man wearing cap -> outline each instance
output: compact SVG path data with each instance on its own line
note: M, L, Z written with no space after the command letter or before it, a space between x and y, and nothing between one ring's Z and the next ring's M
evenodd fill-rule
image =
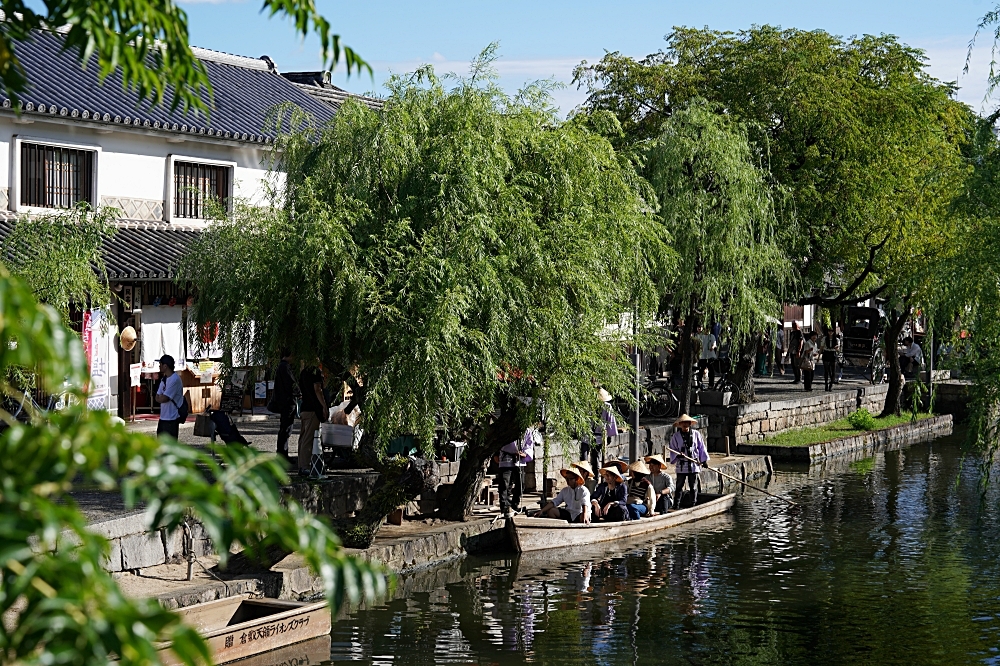
M650 469L650 473L647 478L650 483L655 500L654 510L658 514L664 514L672 508L674 488L674 480L670 475L663 472L666 463L661 455L652 455L644 458Z
M177 440L179 433L180 418L179 409L184 400L183 385L180 376L174 372L175 362L171 355L163 355L159 361L159 368L160 382L154 399L160 406L160 412L156 435L167 434Z
M677 499L674 506L679 507L685 482L689 485L692 495L692 506L696 505L700 482L699 477L702 463L707 466L709 458L706 445L703 437L700 432L691 427L697 420L684 413L674 424L676 429L669 442L670 454L670 462L675 465L677 477L676 491Z
M590 492L584 484L584 479L581 471L575 467L561 469L560 473L567 482L567 486L560 491L554 499L546 503L539 512L535 513L536 517L559 519L572 523L590 523ZM566 505L563 509L561 505Z

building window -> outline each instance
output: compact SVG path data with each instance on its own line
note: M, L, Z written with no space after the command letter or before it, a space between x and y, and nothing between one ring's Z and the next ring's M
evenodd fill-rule
M229 197L230 167L217 165L176 161L173 165L174 191L173 213L175 217L184 218L205 219L209 217L208 204L212 199L225 205Z
M94 181L95 151L23 142L21 147L20 180L20 203L29 206L56 208L70 208L82 201L94 205Z

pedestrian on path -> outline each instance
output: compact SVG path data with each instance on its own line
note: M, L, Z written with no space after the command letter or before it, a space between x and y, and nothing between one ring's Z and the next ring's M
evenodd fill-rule
M521 508L520 504L523 490L523 479L525 466L533 460L534 446L542 443L541 435L536 427L528 427L520 439L511 442L501 449L499 459L498 491L501 511L504 516L520 512Z
M156 435L167 434L177 440L179 435L179 426L181 422L181 411L187 412L185 402L182 379L174 370L175 362L171 355L163 355L159 361L159 368L160 382L154 399L160 406L160 412Z
M289 350L285 347L281 352L281 359L276 369L272 397L267 409L280 415L279 428L277 440L277 454L281 457L290 462L288 443L297 413L296 397L299 391L290 365L292 358Z
M770 374L773 378L776 368L781 375L785 375L784 365L785 361L784 358L785 350L783 324L779 322L776 327L774 334L774 343L773 347L774 353L774 358L771 368Z
M297 467L300 475L309 475L312 455L314 435L322 423L327 420L329 412L323 390L325 380L317 358L314 364L308 365L302 369L299 379L299 385L302 391L302 399L300 419L300 432L298 442L298 454Z
M803 378L805 391L811 392L815 372L815 368L819 355L819 344L817 341L818 335L816 331L811 331L803 344L800 362Z
M674 507L678 509L682 506L681 502L685 494L684 488L686 482L693 497L690 506L696 505L701 482L699 478L702 463L707 466L709 457L705 440L701 433L692 427L698 422L688 414L684 414L675 421L674 425L676 429L669 442L670 456L670 461L675 467L677 481L676 486Z
M789 337L789 353L793 370L793 384L799 384L802 378L801 365L801 357L804 340L802 332L799 328L798 323L793 320Z
M824 377L825 391L829 392L833 390L833 385L836 380L836 373L837 355L839 351L839 340L835 332L827 326L824 326L824 333L821 345L822 362L824 367Z

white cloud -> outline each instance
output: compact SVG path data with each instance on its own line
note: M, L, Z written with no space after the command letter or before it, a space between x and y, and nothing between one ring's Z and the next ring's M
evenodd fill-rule
M963 72L968 51L968 37L960 37L910 44L924 49L928 60L927 72L942 81L955 82L959 87L956 97L977 111L982 112L993 107L995 102L984 103L991 52L991 42L988 34L985 39L981 39L973 51L968 73Z

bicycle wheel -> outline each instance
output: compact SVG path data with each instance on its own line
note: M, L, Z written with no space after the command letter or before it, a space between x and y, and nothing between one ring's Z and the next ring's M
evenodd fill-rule
M886 379L886 370L887 364L885 358L884 352L880 346L875 351L869 364L868 369L868 378L871 384L882 384Z
M662 418L666 417L669 406L665 399L665 394L657 392L657 393L652 394L649 404L648 411L650 416L654 418Z

